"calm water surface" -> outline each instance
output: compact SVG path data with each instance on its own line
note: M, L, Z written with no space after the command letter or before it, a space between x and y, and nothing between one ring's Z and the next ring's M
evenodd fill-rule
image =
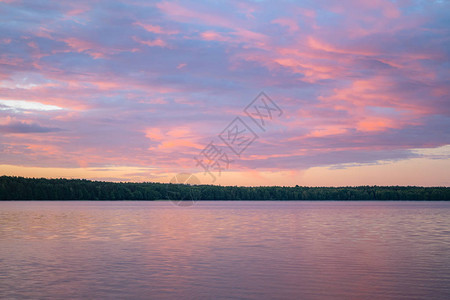
M440 202L205 202L189 208L176 207L169 202L0 202L0 299L274 299L450 299L450 203Z

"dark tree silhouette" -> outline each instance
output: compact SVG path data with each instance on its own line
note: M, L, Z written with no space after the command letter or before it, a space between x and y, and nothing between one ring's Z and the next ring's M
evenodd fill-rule
M166 184L149 182L137 183L122 182L118 183L72 179L53 179L0 176L0 200L155 200L166 199L177 200L185 199L187 194L194 195L199 200L450 200L450 187L387 186L328 187L304 187L300 186L290 187L272 186L250 187L203 185ZM171 194L167 195L169 186ZM178 194L179 199L173 197Z

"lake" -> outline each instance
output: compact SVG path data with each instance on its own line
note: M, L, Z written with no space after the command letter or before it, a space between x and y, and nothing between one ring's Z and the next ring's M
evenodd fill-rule
M302 299L450 299L450 202L282 202L272 201L250 202L202 201L191 207L178 207L167 201L146 202L106 201L67 202L61 201L25 202L0 202L0 299L7 299Z

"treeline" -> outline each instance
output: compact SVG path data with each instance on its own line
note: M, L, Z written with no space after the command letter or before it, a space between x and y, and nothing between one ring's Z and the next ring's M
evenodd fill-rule
M300 186L290 187L273 186L261 187L248 187L226 186L169 184L148 182L144 183L133 183L123 182L119 183L73 179L53 179L0 176L0 200L158 200L162 199L181 200L189 199L200 200L450 200L450 188L446 187L385 186L332 187L304 187Z

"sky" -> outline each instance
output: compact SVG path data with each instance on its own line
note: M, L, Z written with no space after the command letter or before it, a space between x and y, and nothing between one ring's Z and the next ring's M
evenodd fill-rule
M379 0L305 1L100 1L28 1L0 0L0 175L58 178L81 178L112 181L146 181L169 182L176 173L194 173L203 184L237 185L300 185L317 186L398 185L450 186L450 1Z

